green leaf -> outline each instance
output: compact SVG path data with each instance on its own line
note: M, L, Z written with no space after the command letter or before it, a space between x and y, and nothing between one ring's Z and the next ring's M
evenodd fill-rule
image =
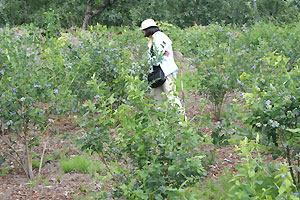
M168 171L173 171L177 168L173 165L170 165L168 168Z
M299 197L297 197L293 195L290 196L291 200L299 200Z
M136 190L133 192L139 197L144 200L147 200L148 198L147 194L146 194L140 189Z
M279 191L278 191L280 195L284 193L286 191L286 187L285 184L282 184L279 189Z
M254 182L260 185L264 184L263 183L263 181L256 181Z
M248 173L250 178L254 177L255 175L255 171L253 170L249 170Z
M5 158L4 157L0 155L0 168L1 166L5 161Z
M158 195L155 195L155 200L163 200L163 198L160 194L156 194Z
M286 129L286 130L291 132L294 133L300 133L300 128L295 128L297 129Z
M272 200L272 196L270 195L266 195L267 200Z

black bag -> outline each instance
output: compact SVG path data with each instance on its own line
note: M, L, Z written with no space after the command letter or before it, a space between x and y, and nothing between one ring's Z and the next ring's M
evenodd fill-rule
M163 85L166 80L166 79L165 75L160 66L153 66L153 72L151 72L148 76L148 81L150 85L152 88L156 88L162 85ZM150 49L151 57L153 57L155 53L154 54L153 44Z
M162 85L163 85L166 80L166 79L165 75L160 66L153 66L153 72L151 72L148 76L148 81L150 85L152 88L156 88Z

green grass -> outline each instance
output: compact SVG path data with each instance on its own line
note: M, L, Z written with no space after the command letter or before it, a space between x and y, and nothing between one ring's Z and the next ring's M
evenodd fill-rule
M61 159L60 162L61 169L66 173L68 173L74 171L81 173L87 174L88 173L93 173L98 170L102 170L103 168L102 164L94 162L93 162L91 158L89 158L82 156L75 156L75 157L68 159Z
M39 185L40 181L41 181L45 178L42 176L40 177L34 178L30 180L29 181L29 187L37 187L35 186Z
M12 168L10 167L5 169L0 169L0 177L4 177Z
M230 190L232 184L230 184L230 180L232 179L232 174L229 170L225 170L221 176L216 180L209 178L204 185L198 184L198 188L199 187L197 190L197 187L194 187L194 191L196 192L198 190L199 195L200 199L198 200L227 200L231 199L227 196L229 190Z
M56 177L57 180L60 184L61 181L62 173L61 169L60 169L57 176Z
M52 154L48 154L50 155L46 155L44 160L47 161L53 161L58 158L58 155Z
M48 154L50 155L45 155L43 161L42 165L44 165L45 162L49 161L53 161L58 158L63 156L52 154ZM32 158L33 158L32 161L32 165L33 167L38 169L40 166L40 158L37 157L37 155L33 155Z
M76 156L70 159L64 159L60 160L60 165L63 171L66 173L72 172L74 170L79 173L85 173L83 174L89 173L90 165L92 164L91 160L86 158L82 156Z
M183 82L183 89L186 91L195 89L199 87L198 85L199 83L199 77L195 76L195 74L189 71L185 71L181 76L180 72L177 73L176 84L176 89L178 90L182 90L181 79Z
M51 185L50 181L48 179L44 179L44 185L47 186Z
M232 200L232 198L228 196L228 194L232 185L230 182L230 179L231 181L233 176L232 173L227 169L223 171L222 175L221 175L215 179L208 177L205 181L196 183L196 184L186 190L185 190L183 199L192 200Z
M40 160L36 159L32 159L32 165L33 167L38 169L40 166Z

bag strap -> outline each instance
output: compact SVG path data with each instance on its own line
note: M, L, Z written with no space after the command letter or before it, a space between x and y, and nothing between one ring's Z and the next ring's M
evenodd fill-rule
M154 52L153 43L150 49L150 53L152 58L154 56Z

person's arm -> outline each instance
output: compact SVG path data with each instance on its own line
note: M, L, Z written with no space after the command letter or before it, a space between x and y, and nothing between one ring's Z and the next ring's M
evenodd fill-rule
M153 48L154 56L152 57L152 61L153 65L157 65L161 64L161 63L164 58L164 56L169 56L169 52L167 50L170 45L171 45L171 41L166 37L155 37L153 43Z
M157 51L159 55L164 55L168 56L166 52L170 45L172 45L172 43L170 39L165 35L160 35L160 37L158 37L154 38L154 42L156 50Z

